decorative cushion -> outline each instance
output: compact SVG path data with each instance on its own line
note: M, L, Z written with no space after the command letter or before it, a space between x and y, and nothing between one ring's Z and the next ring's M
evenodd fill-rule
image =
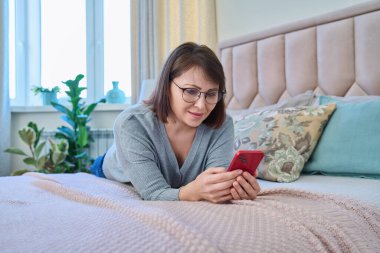
M380 103L380 99L374 99L363 101L346 102L342 99L328 96L320 96L320 103L323 104L334 102L337 104L336 110L330 120L316 148L309 161L304 168L305 173L319 173L335 175L380 178Z
M259 168L259 178L272 181L285 182L291 182L298 179L305 163L309 158L330 116L335 109L335 104L330 104L321 106L306 106L286 108L253 113L248 115L234 118L235 130L235 150L243 149L248 150L262 150L265 154L265 158L263 163Z

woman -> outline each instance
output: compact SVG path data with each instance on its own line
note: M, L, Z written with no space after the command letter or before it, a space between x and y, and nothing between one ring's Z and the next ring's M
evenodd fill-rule
M175 200L196 201L205 200L215 203L220 203L234 199L255 199L260 188L254 176L240 170L225 172L233 156L233 144L234 134L232 118L226 116L223 98L225 93L225 82L223 68L215 54L206 46L193 43L184 43L174 50L165 63L157 86L151 97L142 104L138 104L128 108L117 117L114 127L115 144L107 151L105 156L97 160L91 170L97 175L121 182L131 182L144 200Z

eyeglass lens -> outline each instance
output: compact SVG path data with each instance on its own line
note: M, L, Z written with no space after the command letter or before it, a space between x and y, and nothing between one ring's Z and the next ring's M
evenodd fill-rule
M214 91L202 92L197 89L193 88L184 88L180 87L173 79L173 82L178 88L182 90L182 96L185 102L193 103L199 99L202 93L204 94L206 102L210 104L215 104L220 101L225 93L226 92L222 92L215 90Z
M198 100L203 92L201 92L197 89L189 88L183 90L183 99L187 102L194 102ZM223 94L222 92L216 91L209 91L204 93L206 102L210 104L215 104L222 98Z

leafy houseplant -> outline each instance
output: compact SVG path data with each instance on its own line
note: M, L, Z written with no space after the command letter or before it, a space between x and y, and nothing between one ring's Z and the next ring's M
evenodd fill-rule
M67 107L63 104L56 102L50 102L53 107L64 114L60 117L70 126L62 126L58 127L55 137L61 140L59 144L49 139L50 146L48 154L41 154L47 141L40 141L44 128L39 129L34 122L29 122L28 127L19 131L19 135L23 142L27 144L29 151L24 151L20 149L12 147L8 148L4 152L23 156L27 156L23 160L25 164L34 166L36 172L51 173L62 173L89 172L89 167L91 160L87 152L89 146L89 142L93 140L90 133L90 126L87 125L90 120L90 115L98 104L106 101L104 98L94 103L87 105L82 101L81 92L87 88L79 87L79 82L84 76L80 74L76 76L75 80L70 80L63 82L68 88L67 94L69 98L68 100L71 106ZM38 93L46 92L46 89L41 87L35 87L34 91ZM30 170L17 170L12 175L19 175ZM55 91L59 90L58 86Z
M36 172L51 173L62 173L68 171L71 165L65 161L67 154L68 147L67 143L63 140L58 144L53 141L49 139L50 145L48 153L42 155L42 152L46 144L46 141L41 141L40 136L41 138L44 128L39 129L37 125L33 122L29 122L26 128L18 131L19 135L21 139L28 147L29 151L24 151L20 149L12 147L7 149L3 152L24 156L26 157L23 160L25 164L34 166ZM30 171L24 168L23 170L19 170L12 173L14 175L20 175L24 173Z
M106 103L104 98L96 102L86 105L82 101L81 92L87 88L83 87L79 87L79 82L83 79L84 75L80 74L76 76L75 80L69 80L63 83L68 87L68 91L65 92L69 98L70 108L69 108L62 104L57 102L52 102L51 105L57 110L63 113L61 117L69 126L62 126L58 127L56 135L57 138L66 140L68 144L68 154L65 159L66 162L73 165L67 172L89 172L90 158L87 152L89 146L89 142L94 140L93 139L90 133L90 126L87 124L90 120L90 115L99 103Z
M52 101L53 102L57 102L57 93L60 92L60 88L58 86L54 86L54 87L50 89L42 87L43 86L33 86L31 90L33 91L35 95L41 94L43 102L43 105L50 105Z

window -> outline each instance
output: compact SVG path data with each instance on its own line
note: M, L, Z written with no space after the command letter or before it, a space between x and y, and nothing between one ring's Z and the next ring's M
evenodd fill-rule
M9 81L10 85L9 90L10 100L14 101L16 97L15 74L15 21L15 5L13 0L9 1L9 44L8 42L9 48Z
M130 86L131 82L131 63L130 36L130 6L127 0L106 0L104 3L104 77L104 91L105 93L112 88L112 81L119 81L119 87L125 91L127 97L132 95Z
M119 81L119 88L123 90L127 96L131 96L130 28L130 0L10 0L10 96L12 105L41 105L40 99L32 95L31 86L38 85L45 87L52 87L57 85L64 89L63 81L75 78L77 74L84 74L85 78L81 81L81 85L88 88L82 95L87 98L88 102L92 102L105 96L106 92L112 88L112 81ZM58 95L62 97L66 95L62 92Z
M85 0L67 0L61 1L53 0L41 0L41 82L42 86L51 88L55 86L60 86L62 90L66 87L62 82L68 79L74 79L78 73L86 73L86 19L85 15L86 11ZM87 81L86 74L85 78L81 82L82 87ZM86 89L82 94L86 97ZM65 96L61 92L58 96Z

